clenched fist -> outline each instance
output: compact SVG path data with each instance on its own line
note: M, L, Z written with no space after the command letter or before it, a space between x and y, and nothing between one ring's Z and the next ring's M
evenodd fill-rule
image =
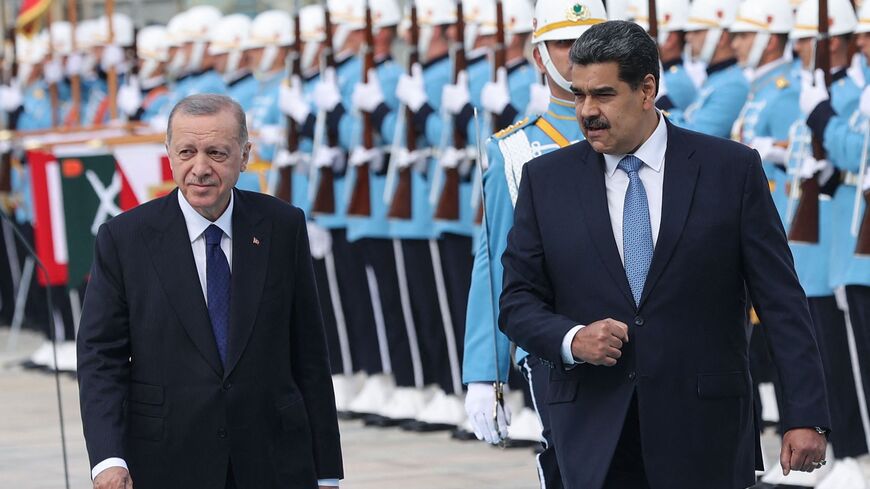
M571 349L574 358L593 365L615 366L622 354L621 350L622 346L629 341L628 332L628 326L624 323L609 318L589 324L578 331L572 340Z
M122 467L110 467L99 473L93 482L94 489L133 489L133 484L128 470Z

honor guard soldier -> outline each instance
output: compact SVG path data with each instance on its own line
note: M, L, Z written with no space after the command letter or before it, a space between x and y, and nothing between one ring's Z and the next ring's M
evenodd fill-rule
M110 110L108 80L110 71L114 70L118 86L124 85L130 67L124 50L133 46L134 42L134 28L132 20L124 14L113 13L110 26L108 17L103 16L98 19L96 25L93 52L99 64L98 76L94 83L90 84L87 104L82 115L82 125L107 124L111 119L112 115Z
M738 3L728 0L696 0L692 5L686 27L686 39L691 48L692 56L706 64L707 77L700 89L696 98L685 110L673 109L669 110L669 119L677 125L706 134L727 138L730 134L732 126L745 102L748 91L748 84L736 59L730 43L731 35L728 30L735 18Z
M249 17L243 14L231 14L223 17L211 31L209 40L208 53L214 57L214 68L222 77L227 86L227 95L238 101L243 107L251 101L256 93L256 85L252 83L246 83L252 76L248 53L246 53L247 41L251 35L252 21Z
M683 57L686 51L685 28L688 18L690 7L688 0L658 0L656 7L658 22L658 42L662 67L662 78L667 89L667 95L670 103L664 106L662 101L657 106L663 110L670 110L674 108L684 110L693 102L697 95L697 87L686 69ZM633 0L629 6L629 13L632 21L649 30L649 0Z
M465 352L463 367L463 380L468 386L466 410L476 435L491 443L497 443L509 435L510 410L499 407L496 425L493 421L496 399L493 384L507 382L511 365L510 340L499 331L496 322L502 279L501 258L513 220L513 209L523 165L531 159L582 139L582 134L575 116L570 79L569 49L573 43L589 26L605 21L607 16L601 1L539 0L535 9L535 26L532 40L536 65L546 76L551 98L549 110L539 117L530 118L497 133L485 143L488 165L484 176L485 220L475 257L466 323ZM549 367L517 348L516 359L531 384L537 410L544 428L543 436L545 449L538 459L542 487L562 487L554 452L549 442L549 428L546 396ZM534 413L523 410L515 416L510 428L531 422L533 429L538 420Z
M138 31L136 41L137 56L139 65L137 76L129 78L129 83L121 87L118 92L118 106L127 116L131 120L148 122L163 109L170 98L166 78L166 64L169 60L169 56L167 32L164 26L156 25L145 27Z
M208 53L208 43L211 31L218 23L222 17L220 10L210 5L197 5L187 10L184 15L184 21L181 34L184 40L187 65L185 69L189 76L186 83L181 89L181 98L198 93L211 93L224 94L226 90L226 85L221 75L213 69L213 59Z

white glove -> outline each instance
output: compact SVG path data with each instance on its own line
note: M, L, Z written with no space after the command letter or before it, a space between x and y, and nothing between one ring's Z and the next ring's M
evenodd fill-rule
M749 142L749 146L757 150L762 160L766 162L777 164L784 164L786 161L787 151L783 148L775 144L775 140L770 137L756 137Z
M264 145L280 145L286 138L286 133L284 129L278 125L273 124L271 125L264 125L260 127L259 126L257 140Z
M807 116L821 103L829 99L829 95L825 83L824 73L818 68L813 75L806 72L801 72L801 80L802 80L800 97L799 101L801 110Z
M353 166L357 167L365 163L369 163L375 166L380 166L383 157L383 153L380 148L376 147L368 149L361 146L358 146L351 152L348 163Z
M334 167L337 166L337 162L342 156L341 148L322 146L314 153L313 164L318 168Z
M526 110L526 115L538 115L543 114L548 111L551 94L548 87L546 85L539 83L532 83L530 86L530 100Z
M310 107L306 100L302 91L302 84L299 76L295 75L291 77L289 85L283 83L280 85L279 98L279 107L284 114L290 117L298 124L304 124L310 113Z
M352 94L352 105L354 110L371 113L384 101L384 97L375 69L368 70L368 83L357 83Z
M421 162L425 160L427 156L426 152L422 150L408 151L407 148L402 147L395 150L391 155L391 164L395 164L400 169L404 169Z
M329 231L311 221L307 221L307 227L311 256L315 259L322 259L330 252L332 245L331 235L330 235Z
M154 130L158 132L166 132L168 128L168 117L160 115L156 115L148 121L148 125Z
M455 84L448 84L443 87L442 96L442 105L447 112L454 115L460 113L465 106L470 100L470 96L467 79L467 74L464 70L459 72L457 79Z
M66 61L65 68L66 73L68 77L78 76L82 75L83 59L80 53L73 53L68 56Z
M817 160L810 156L804 158L799 169L799 174L802 179L809 179L826 169L831 164L826 160Z
M46 83L51 84L59 83L63 78L64 73L62 64L59 59L52 59L44 64L43 71L43 77Z
M412 75L402 74L399 79L396 91L397 98L405 105L413 111L416 112L427 102L428 98L425 91L422 71L422 67L418 64L414 64L412 68Z
M865 172L864 176L862 180L862 191L866 192L866 191L870 190L870 168L868 168Z
M668 91L665 79L663 66L660 62L660 74L659 81L658 92L654 100L657 101L664 97L668 95Z
M19 83L11 82L10 85L4 85L0 86L0 106L4 111L9 112L15 111L17 109L23 104L23 96L18 84Z
M854 55L850 66L847 70L847 75L854 81L857 86L862 88L866 86L866 78L864 74L863 63L864 56L859 52Z
M130 77L127 84L122 85L119 89L117 95L117 105L123 112L129 116L134 116L141 106L142 102L142 96L140 87L137 77Z
M498 115L503 113L510 101L510 95L507 78L507 70L503 67L499 67L496 73L496 82L490 82L484 84L481 95L481 100L483 108L489 113Z
M479 382L473 382L468 385L468 390L465 400L465 409L470 423L478 440L483 440L491 444L496 444L507 437L507 429L510 423L511 417L510 409L506 404L498 406L497 413L494 411L496 402L494 388L491 383Z
M314 89L314 97L315 103L319 110L328 112L333 110L341 101L341 97L340 90L337 83L335 69L330 67L325 70L321 79L316 85Z
M110 67L114 67L116 68L124 62L124 53L121 47L117 45L108 45L104 47L100 61L100 65L103 70L104 71L108 72Z
M464 150L457 149L452 146L448 146L442 150L438 161L441 167L448 169L454 169L458 167L460 163L467 158L467 152Z
M870 86L863 89L860 99L859 107L862 115L866 117L870 117Z

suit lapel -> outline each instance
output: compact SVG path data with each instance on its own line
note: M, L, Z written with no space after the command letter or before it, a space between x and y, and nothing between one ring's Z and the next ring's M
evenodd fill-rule
M270 247L270 223L252 208L241 192L235 191L234 211L232 216L233 234L232 244L233 250L233 268L231 282L231 295L229 337L225 374L228 377L238 362L248 342L258 310L258 304L262 294L267 270Z
M143 234L143 239L146 243L161 283L171 306L183 327L194 344L209 365L220 376L223 371L196 267L184 218L178 203L177 189L164 198L164 208L158 214L160 220L150 223L155 232Z
M592 242L605 265L610 275L627 300L634 304L634 300L616 244L611 223L604 179L604 166L603 157L591 149L588 143L581 143L574 146L580 148L579 163L571 163L570 167L579 173L573 178L579 185L579 197L583 214L583 221L587 228Z
M683 231L691 205L699 171L699 161L692 159L694 148L688 147L682 131L667 121L668 142L666 151L660 229L649 271L645 282L640 304L642 305L657 282L671 257Z

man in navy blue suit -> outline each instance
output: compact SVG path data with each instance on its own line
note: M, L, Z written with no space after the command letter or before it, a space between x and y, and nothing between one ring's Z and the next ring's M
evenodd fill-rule
M572 80L577 116L587 140L537 158L524 167L509 244L502 258L505 271L499 327L520 346L552 365L548 398L554 442L565 487L576 489L736 489L753 485L761 460L748 361L748 305L751 300L770 333L771 347L783 386L782 419L784 434L780 460L783 471L811 471L823 465L829 420L821 362L804 293L798 282L784 232L771 198L758 154L745 146L674 127L654 106L660 71L655 42L636 24L614 21L593 26L572 46Z

